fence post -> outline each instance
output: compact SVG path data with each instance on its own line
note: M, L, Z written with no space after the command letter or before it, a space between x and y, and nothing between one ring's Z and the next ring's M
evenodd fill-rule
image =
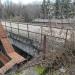
M12 34L12 26L11 21L10 22L11 32Z
M43 46L43 60L45 60L46 50L46 35L44 35Z
M5 21L5 28L7 32L6 20Z
M27 27L28 37L29 39L29 28L27 23Z
M18 24L18 37L19 35L19 22Z
M67 45L67 40L68 30L67 28L66 34L64 46L65 48Z
M42 25L41 27L41 45L42 43Z

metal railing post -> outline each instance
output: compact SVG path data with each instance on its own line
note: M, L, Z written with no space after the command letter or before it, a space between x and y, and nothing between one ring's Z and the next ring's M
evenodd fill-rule
M18 36L19 34L19 22L18 24Z
M66 33L65 40L64 47L68 46L67 45L67 40L68 30L67 28Z
M11 21L10 22L11 32L12 34L12 26Z
M41 45L42 43L42 25L41 27Z
M6 20L5 21L5 28L7 32Z
M27 23L27 27L28 37L29 39L29 27Z

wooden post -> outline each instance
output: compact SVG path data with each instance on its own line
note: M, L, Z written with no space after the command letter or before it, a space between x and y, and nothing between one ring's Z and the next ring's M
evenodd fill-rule
M43 60L45 60L46 48L46 35L44 35L43 46Z

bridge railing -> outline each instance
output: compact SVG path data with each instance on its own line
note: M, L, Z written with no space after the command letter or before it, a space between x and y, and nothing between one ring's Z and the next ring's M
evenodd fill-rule
M74 25L72 28L71 24L67 24L61 23L62 24L58 23L51 23L53 24L50 23L49 25L45 25L39 24L41 25L35 24L34 24L30 23L32 24L28 23L30 24L26 23L21 24L23 23L18 23L12 22L14 23L10 22L3 22L4 27L5 27L8 32L14 33L18 35L20 35L27 38L31 39L35 42L36 40L40 45L41 47L43 40L45 34L47 37L47 49L51 50L52 48L52 50L59 49L63 47L63 49L66 43L68 39L69 40L71 37L72 32L74 32Z

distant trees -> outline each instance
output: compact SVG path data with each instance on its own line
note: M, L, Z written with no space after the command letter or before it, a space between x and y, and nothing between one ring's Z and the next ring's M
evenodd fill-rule
M72 9L71 16L74 17L75 17L75 0L74 0L72 4L72 8L70 9Z
M55 18L59 18L60 12L60 0L56 0L55 5L55 12L54 10L55 14Z
M2 18L2 7L1 0L0 1L0 18Z
M53 17L58 18L64 18L75 17L72 15L75 15L75 2L73 2L70 0L56 0L55 3L53 3L49 0L43 0L42 4L34 4L22 5L21 3L17 4L10 2L10 0L6 0L6 2L2 5L0 1L0 18L10 19L15 20L15 19L20 21L29 22L36 18L40 18L40 17L44 19L53 18Z
M43 17L41 18L47 18L45 19L54 17L56 18L60 18L58 19L63 18L67 18L74 17L75 15L75 2L72 2L72 0L55 0L55 3L53 3L49 0L43 0L41 7L42 15ZM52 15L52 17L50 16ZM53 16L52 14L53 13ZM74 15L74 16L73 17L73 15Z
M70 17L70 14L72 10L71 6L72 8L72 4L71 0L56 0L55 5L55 17L58 18L66 18Z
M71 6L71 0L61 0L61 11L62 9L61 14L62 12L62 18L64 15L64 18L66 18L70 17L71 9L72 9Z
M43 0L41 7L42 18L45 19L50 18L50 14L49 16L50 10L50 0Z
M39 18L40 16L40 10L41 12L40 5L39 4L35 4L23 5L19 3L20 4L16 4L11 2L5 2L3 5L3 14L2 12L3 18L15 20L15 19L19 21L23 21L28 22L32 21L32 19Z
M40 10L41 12L40 4L32 4L34 5L30 4L32 5L26 5L26 11L28 14L29 18L33 20L33 19L38 18L40 18Z
M46 14L47 7L46 4L46 0L43 0L43 2L41 6L42 18L45 19L46 17L47 12Z

